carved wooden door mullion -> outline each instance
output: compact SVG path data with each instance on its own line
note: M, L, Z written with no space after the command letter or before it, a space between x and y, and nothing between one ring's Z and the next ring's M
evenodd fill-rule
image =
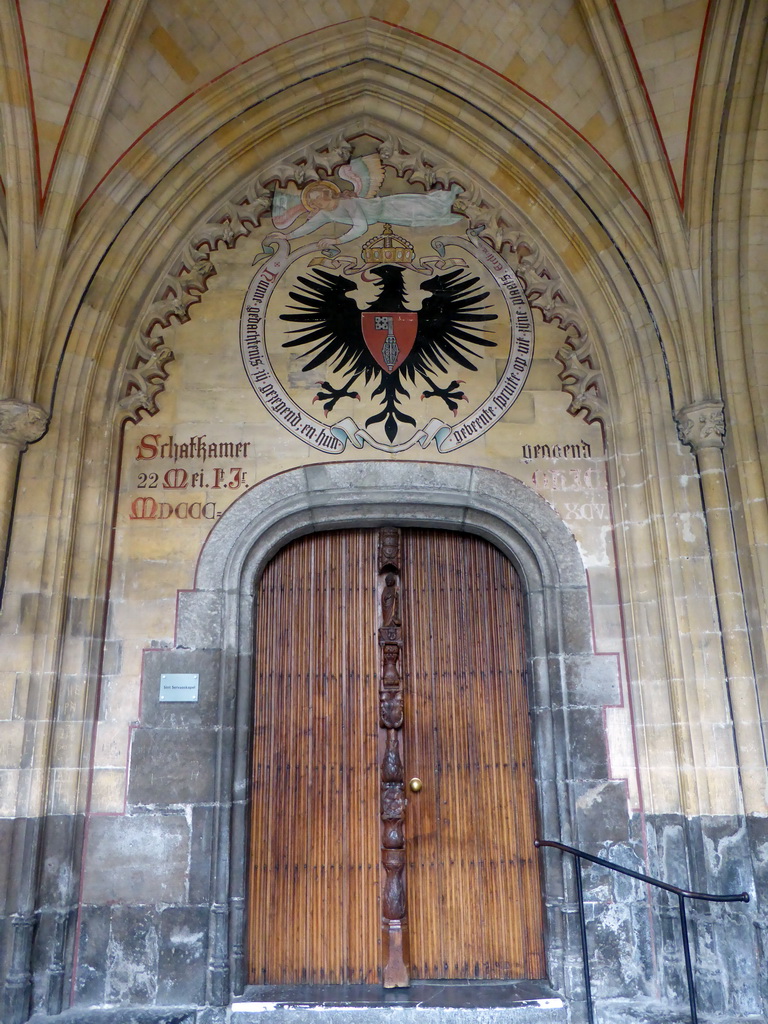
M383 879L382 899L383 983L386 988L403 987L409 984L406 953L405 841L404 828L405 798L404 773L402 756L403 696L401 663L402 659L402 625L400 580L401 564L401 534L397 528L381 528L379 535L378 563L381 610L379 633L380 659L379 724L384 733L384 752L381 764L380 808Z

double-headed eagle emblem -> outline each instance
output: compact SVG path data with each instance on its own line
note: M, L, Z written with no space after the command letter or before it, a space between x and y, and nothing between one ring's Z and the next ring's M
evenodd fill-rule
M496 343L482 336L483 328L478 325L497 319L484 303L490 293L477 287L479 278L459 269L436 275L419 285L424 295L420 310L407 309L404 270L399 266L385 265L368 271L378 278L379 294L362 310L354 299L358 284L342 276L317 268L310 275L297 277L301 288L289 292L294 304L280 319L302 325L289 332L297 336L284 343L285 348L304 348L305 363L301 369L308 373L325 364L346 379L338 389L326 379L313 401L322 401L326 416L342 398L360 398L353 388L361 376L366 384L375 383L372 398L380 398L381 410L366 419L366 426L383 422L387 439L393 443L400 424L417 424L399 405L411 396L405 383L416 383L417 377L427 385L420 398L440 398L455 416L459 401L468 400L459 386L465 382L457 378L442 388L433 377L438 372L449 373L454 366L475 372L482 348L494 348Z

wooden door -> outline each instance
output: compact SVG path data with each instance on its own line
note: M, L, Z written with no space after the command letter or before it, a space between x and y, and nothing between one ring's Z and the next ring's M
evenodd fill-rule
M371 530L346 533L326 533L303 538L284 548L266 569L258 589L256 619L256 670L250 890L250 979L252 983L376 983L379 978L379 850L377 806L379 787L376 669L376 536Z
M250 980L254 983L381 983L392 921L382 923L382 908L392 902L382 861L382 778L391 778L393 729L386 729L380 698L382 617L392 616L392 598L384 594L385 583L375 530L305 537L284 549L264 572L257 601L255 726L250 894ZM403 782L418 775L424 787L409 796L404 821L406 912L403 923L405 957L412 978L532 979L544 975L540 887L533 835L534 810L529 731L524 685L522 602L519 581L510 563L486 542L465 535L399 530L397 614L405 713L397 735Z
M422 790L410 795L406 823L406 874L411 977L421 978L519 979L544 977L543 932L538 856L533 844L535 819L527 703L524 685L523 608L520 580L508 560L481 538L454 533L429 533L413 530L403 534L403 633L412 640L405 645L406 700L404 734L407 774L421 779Z

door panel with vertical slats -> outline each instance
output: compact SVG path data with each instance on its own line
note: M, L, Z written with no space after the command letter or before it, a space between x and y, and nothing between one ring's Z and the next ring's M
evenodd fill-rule
M250 883L250 980L254 983L375 983L381 980L379 748L376 532L360 531L306 537L284 548L264 572L257 597L255 706ZM529 724L525 692L522 593L514 568L497 550L477 537L406 529L402 533L402 617L405 718L403 744L406 777L422 778L422 792L409 794L405 825L407 922L412 978L541 978L545 973L540 882L533 840L535 822Z
M255 983L376 983L379 971L378 699L377 681L375 533L359 532L318 534L290 544L268 565L260 584L257 601L250 930L251 981Z
M473 536L412 530L403 532L403 601L404 613L406 700L404 735L407 776L420 776L424 789L409 797L406 840L406 868L411 975L416 978L536 978L544 976L543 929L537 855L533 845L535 821L527 702L524 686L523 612L520 582L510 562L489 544Z

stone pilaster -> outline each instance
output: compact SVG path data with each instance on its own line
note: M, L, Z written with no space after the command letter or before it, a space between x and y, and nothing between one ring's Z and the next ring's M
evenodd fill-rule
M750 646L723 455L726 428L722 401L713 400L694 403L678 411L676 418L680 440L691 448L697 460L709 540L716 598L720 620L738 760L741 773L745 807L748 813L766 814L765 779L766 767L758 700L751 656Z
M34 404L8 398L0 401L0 575L2 572L5 562L19 458L28 445L40 439L46 430L49 417L44 409Z

